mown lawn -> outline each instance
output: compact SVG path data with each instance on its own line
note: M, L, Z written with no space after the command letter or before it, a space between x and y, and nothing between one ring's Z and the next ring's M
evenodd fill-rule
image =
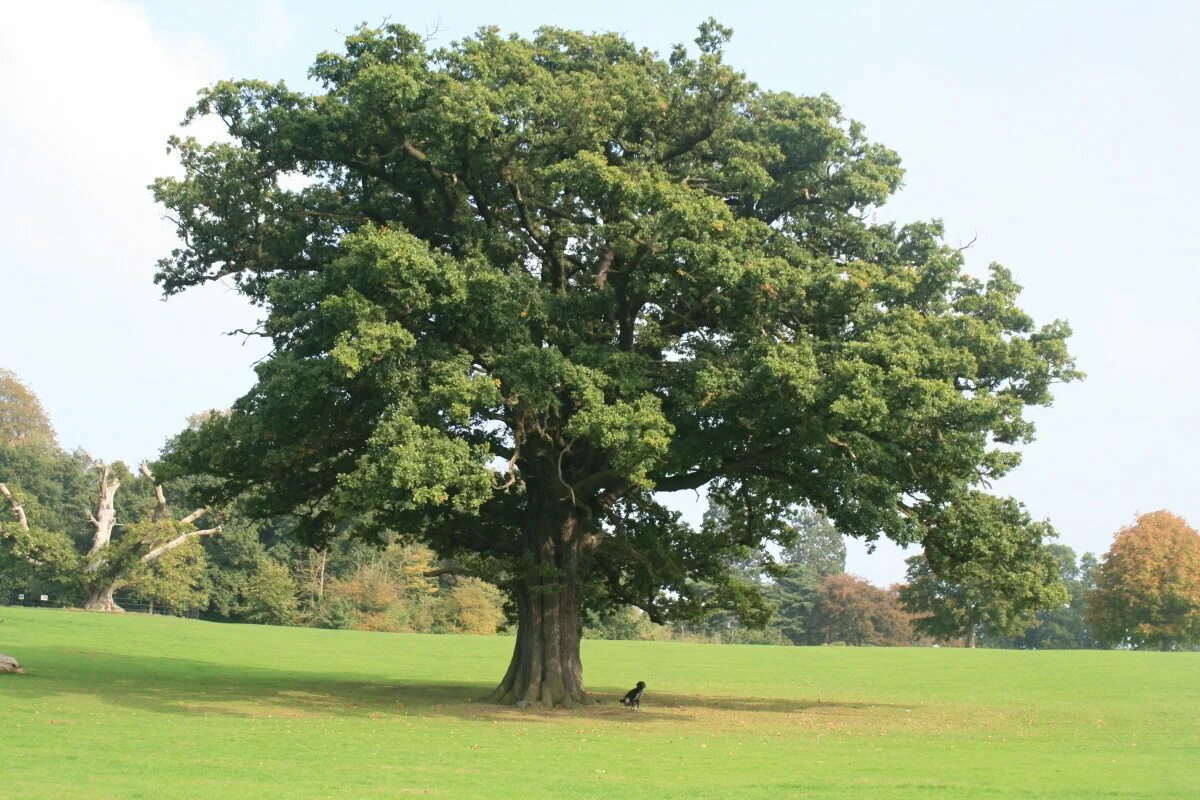
M520 711L475 702L504 672L511 638L400 635L227 625L146 616L0 608L0 651L19 657L31 674L0 677L0 794L1 798L283 798L436 796L470 798L618 797L625 798L1181 798L1200 798L1200 654L971 651L951 649L796 648L631 642L585 642L588 686L605 695L606 704L581 711ZM617 695L640 678L650 684L642 712L625 712L615 705Z

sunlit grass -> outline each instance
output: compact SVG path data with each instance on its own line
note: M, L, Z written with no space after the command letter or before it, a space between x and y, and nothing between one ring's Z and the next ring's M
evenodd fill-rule
M2 608L0 650L20 658L31 674L0 677L0 798L392 797L422 794L447 797L544 797L703 798L711 797L916 798L1193 798L1200 795L1200 654L974 651L947 649L798 648L585 641L585 678L606 703L578 711L520 711L476 702L504 672L511 638L401 635L222 625L156 617ZM640 679L649 684L642 712L620 710L615 698Z

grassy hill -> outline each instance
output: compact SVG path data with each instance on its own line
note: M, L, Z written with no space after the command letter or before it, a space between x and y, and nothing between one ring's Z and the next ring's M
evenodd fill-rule
M590 689L605 694L605 705L581 711L521 711L473 702L501 677L513 640L493 637L400 635L215 624L157 617L0 608L0 651L19 657L31 674L0 677L0 796L5 798L396 797L420 794L445 797L811 798L1195 798L1200 792L1200 654L974 651L951 649L795 648L636 642L585 642L585 673ZM640 678L650 684L641 713L617 708L616 697Z

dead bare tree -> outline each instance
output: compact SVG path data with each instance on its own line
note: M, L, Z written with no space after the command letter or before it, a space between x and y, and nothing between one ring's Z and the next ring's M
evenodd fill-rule
M149 564L193 538L220 534L221 526L200 530L184 530L166 541L159 541L157 536L146 536L118 544L112 542L112 533L117 524L114 501L120 482L112 478L110 469L105 465L100 465L100 475L97 513L89 517L95 528L92 546L87 555L84 568L85 610L119 612L124 610L112 599L117 588L128 579L130 573L138 564ZM191 526L207 512L208 508L200 508L173 523L162 486L156 482L147 464L141 464L140 471L154 486L156 506L151 519L157 523L165 523L165 527L172 532Z

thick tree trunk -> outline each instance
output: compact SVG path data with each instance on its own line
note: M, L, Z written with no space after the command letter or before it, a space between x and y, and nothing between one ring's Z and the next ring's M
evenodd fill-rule
M513 589L518 612L518 628L512 659L503 680L487 699L504 704L574 707L590 702L583 683L580 649L582 629L582 598L591 555L599 538L574 511L556 514L550 509L542 509L548 512L528 523L529 538L540 540L533 565Z
M113 596L116 586L111 584L104 586L99 586L89 589L87 599L83 606L85 610L111 612L123 612L124 610L114 601Z

